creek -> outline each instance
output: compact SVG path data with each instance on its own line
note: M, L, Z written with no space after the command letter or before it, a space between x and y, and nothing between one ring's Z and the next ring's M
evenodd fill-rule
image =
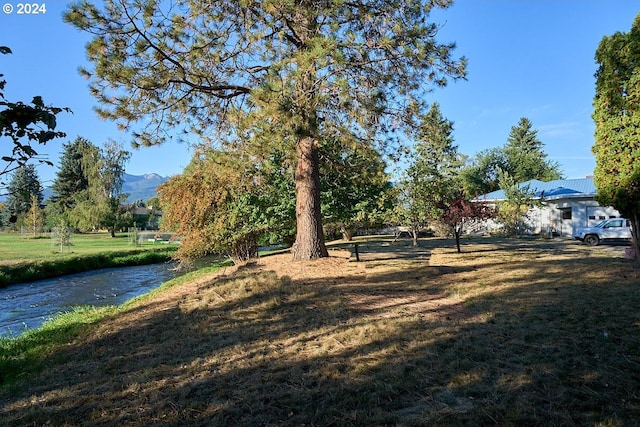
M0 336L16 336L29 329L41 326L45 321L59 313L69 311L75 306L90 305L97 306L118 305L134 297L145 293L182 273L174 269L175 263L161 263L157 264L96 270L26 283L13 285L0 289Z

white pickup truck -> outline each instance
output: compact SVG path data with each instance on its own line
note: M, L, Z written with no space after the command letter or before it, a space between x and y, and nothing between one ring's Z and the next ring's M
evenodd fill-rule
M582 241L589 245L594 246L598 245L602 241L621 241L631 239L631 233L630 224L628 220L621 218L615 218L602 221L594 227L582 228L578 228L574 233L574 238Z

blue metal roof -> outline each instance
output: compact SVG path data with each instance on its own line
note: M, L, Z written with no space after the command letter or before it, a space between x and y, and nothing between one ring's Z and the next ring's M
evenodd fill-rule
M566 198L589 197L594 197L596 194L596 189L593 178L583 178L581 179L576 179L556 180L547 182L543 182L538 180L532 180L519 184L519 188L523 189L528 186L530 190L534 192L534 197L550 200ZM500 201L506 198L503 190L498 190L472 199L475 201Z

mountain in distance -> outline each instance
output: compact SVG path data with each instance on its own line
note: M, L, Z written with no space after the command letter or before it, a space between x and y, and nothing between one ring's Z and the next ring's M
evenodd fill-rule
M155 173L151 173L142 175L132 175L124 173L124 181L121 193L128 194L125 204L130 204L138 200L145 202L156 195L156 190L158 186L169 179L168 177L163 177ZM45 188L43 192L45 202L53 193L51 188Z
M124 183L122 189L122 193L129 194L125 203L129 204L139 200L145 202L156 195L156 190L158 186L169 179L168 177L163 177L155 173L140 175L132 175L124 173Z

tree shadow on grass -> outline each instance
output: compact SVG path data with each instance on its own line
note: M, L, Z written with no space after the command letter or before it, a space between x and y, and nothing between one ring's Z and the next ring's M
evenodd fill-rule
M7 425L45 424L138 425L528 425L633 425L640 415L639 377L640 355L638 271L630 264L615 260L612 270L602 271L613 262L608 258L567 256L555 258L519 259L503 264L499 253L487 251L485 263L431 266L417 261L389 271L383 262L373 262L360 277L337 271L334 277L296 280L247 267L234 275L207 284L167 306L151 302L103 324L75 342L57 350L46 360L51 369L1 393L2 415Z
M429 258L430 250L437 246L434 240L429 241L425 240L419 242L419 245L414 247L411 240L403 239L398 240L384 239L368 239L363 241L356 240L349 242L342 242L331 245L331 249L342 249L350 251L352 261L358 259L363 262L370 261L395 260L408 259L421 259L425 260ZM356 249L358 254L356 257Z

